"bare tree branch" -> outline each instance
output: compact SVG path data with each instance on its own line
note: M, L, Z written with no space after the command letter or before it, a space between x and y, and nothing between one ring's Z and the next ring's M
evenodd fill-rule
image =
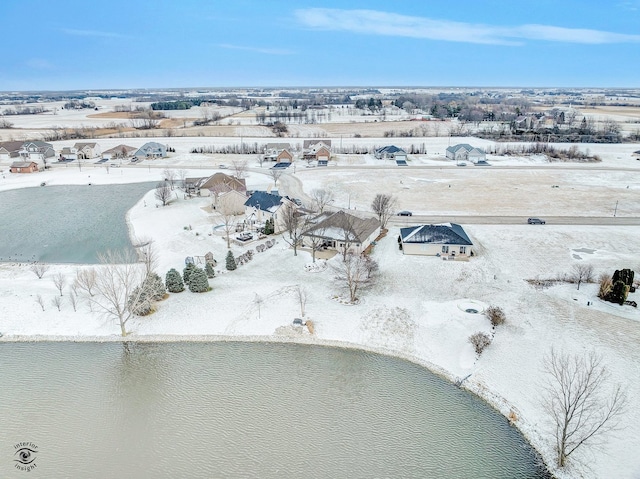
M598 438L617 429L620 423L620 419L625 411L627 400L626 391L618 384L607 394L605 390L610 375L602 363L602 357L593 352L585 356L571 355L557 352L552 349L549 355L545 358L544 369L548 377L545 389L544 405L554 423L558 466L564 467L570 455L583 446L596 443Z

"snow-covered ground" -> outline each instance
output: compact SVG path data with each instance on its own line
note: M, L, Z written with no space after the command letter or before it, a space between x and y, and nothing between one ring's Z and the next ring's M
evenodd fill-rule
M374 287L362 293L359 305L349 305L339 299L347 295L328 267L311 268L311 254L301 250L296 257L281 238L274 247L256 255L252 261L231 272L225 270L226 243L212 228L222 222L210 213L208 198L179 199L167 207L156 208L152 190L129 211L128 219L133 236L152 239L160 257L158 272L163 276L169 268L183 269L185 256L202 256L210 250L218 261L217 276L211 280L212 292L171 294L152 315L130 321L131 338L262 337L318 342L339 341L412 359L456 380L471 375L463 384L484 397L505 414L515 412L518 426L549 463L553 465L553 438L541 402L542 360L552 347L575 354L595 350L601 354L614 379L627 385L631 405L625 416L626 428L613 436L597 451L591 450L571 458L570 467L557 473L559 477L610 478L640 478L640 460L635 453L640 447L640 410L632 405L640 393L637 377L640 370L640 312L632 308L610 305L596 299L597 285L559 285L540 291L525 280L557 277L581 262L593 265L597 273L628 267L638 270L635 248L640 227L489 225L465 226L479 253L469 262L442 261L438 258L405 256L397 248L398 229L393 227L374 249L373 255L380 265L380 279ZM58 293L51 278L60 271L70 284L79 265L53 265L41 280L26 265L0 264L1 340L66 339L119 340L119 327L114 321L91 312L84 302L74 312L66 286L60 312L51 301ZM94 184L159 180L162 169L142 167L80 170L76 167L59 167L38 175L8 175L0 181L0 189L34 186L46 178L47 184L83 184L89 174ZM364 195L390 175L387 170L365 169L356 173L299 168L297 174L282 183L282 188L303 187L305 192L343 180L358 186L352 207L363 210L372 199ZM478 331L494 334L485 316L466 312L470 305L479 311L489 305L500 306L507 314L506 324L497 328L492 343L478 359L467 337ZM459 210L444 198L445 181L439 194L407 196L402 207L418 210L425 197L442 213ZM299 285L307 291L306 317L315 325L315 336L293 326L291 321L302 314L295 292ZM594 180L585 172L579 183L622 191L617 173ZM534 186L522 197L514 195L510 212L518 212L539 193ZM269 175L252 172L248 179L248 188L264 188L270 185ZM214 171L208 160L188 172L201 177ZM259 243L231 247L236 256ZM484 200L490 209L504 199L487 196ZM411 182L420 185L418 170L410 172ZM470 187L459 190L469 192L470 202L478 202ZM194 166L197 158L183 161L180 167ZM161 160L153 166L172 166L171 160ZM45 311L36 301L38 294L43 298ZM585 202L589 190L578 190ZM637 215L637 206L629 206L629 213ZM578 180L570 175L567 184ZM629 299L640 300L636 292Z

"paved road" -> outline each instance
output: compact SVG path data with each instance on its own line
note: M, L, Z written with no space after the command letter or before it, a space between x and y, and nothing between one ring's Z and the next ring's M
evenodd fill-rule
M527 216L490 216L468 215L414 215L410 217L401 217L395 216L390 219L390 223L397 226L408 225L418 223L423 223L434 224L446 222L465 224L518 224L527 225ZM546 216L544 218L546 225L530 225L530 227L543 228L547 225L595 225L610 226L615 225L619 226L640 225L640 217L591 217L557 216L554 217Z

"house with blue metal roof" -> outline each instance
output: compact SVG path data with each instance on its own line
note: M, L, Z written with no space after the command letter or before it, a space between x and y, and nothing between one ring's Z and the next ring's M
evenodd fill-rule
M468 259L468 257L473 255L473 244L469 237L462 227L458 224L452 223L446 223L442 224L413 226L400 229L399 244L404 254L439 256L449 259Z

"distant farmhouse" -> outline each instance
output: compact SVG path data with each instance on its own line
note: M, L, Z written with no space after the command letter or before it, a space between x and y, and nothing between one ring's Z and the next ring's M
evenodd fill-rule
M303 140L303 159L310 161L313 160L320 161L324 161L329 162L331 155L331 140Z
M446 158L456 161L469 161L475 164L486 161L486 153L482 149L474 147L468 144L460 144L448 147L446 150Z
M414 226L400 229L399 243L404 254L415 255L442 256L446 258L457 259L466 259L473 254L473 244L464 230L459 224L449 223L443 224Z
M362 253L380 234L380 222L374 218L363 219L345 212L341 210L337 212L324 212L312 220L314 224L302 234L303 246L310 246L320 240L323 248L337 251L358 254Z
M377 148L374 153L375 158L380 159L405 160L406 162L407 158L407 153L402 149L393 145Z
M135 152L134 156L139 159L152 158L162 158L167 157L167 147L157 142L148 142L141 147Z
M266 150L263 158L266 161L272 161L278 163L291 163L293 160L293 156L291 146L289 143L267 143Z

